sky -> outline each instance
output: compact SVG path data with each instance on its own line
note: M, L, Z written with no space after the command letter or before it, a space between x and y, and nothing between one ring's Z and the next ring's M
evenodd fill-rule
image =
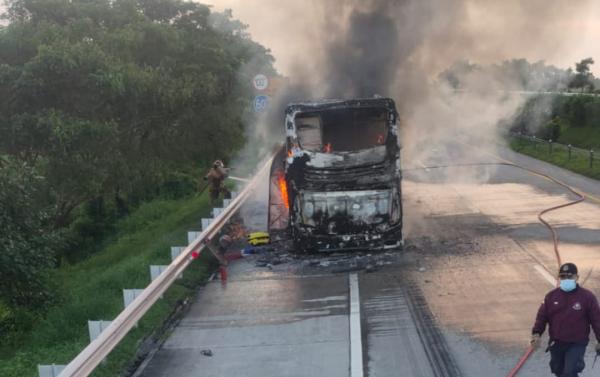
M440 49L442 59L464 59L480 63L491 63L513 58L525 58L531 61L543 60L562 68L573 67L575 62L590 56L599 60L592 70L600 77L600 1L576 0L421 0L440 9L439 19L444 23L444 14L449 8L452 13L452 32L448 33L443 24L438 31L433 23L430 32L438 39L445 37L434 33L446 33L446 41ZM215 10L232 9L234 17L249 25L249 31L254 39L271 49L276 59L276 66L283 74L290 74L297 62L305 59L312 52L305 50L307 39L317 40L327 36L319 35L322 25L339 17L343 12L342 7L336 12L335 3L353 3L349 0L205 0L207 4L213 5ZM424 64L430 64L441 57L433 51L422 58ZM442 68L443 64L432 64L433 70Z
M459 35L476 36L469 41L459 38L448 40L447 47L456 50L452 56L480 63L496 62L506 59L523 57L531 61L543 60L562 68L573 67L575 62L590 56L599 60L592 68L596 76L600 76L600 1L588 0L445 0L423 0L427 2L454 3L464 8L457 22ZM219 10L232 8L234 17L249 25L249 31L253 38L270 49L275 57L277 70L285 74L290 74L296 62L311 52L294 49L296 45L306 45L306 38L320 39L317 30L329 18L335 18L340 14L325 14L323 4L348 3L348 0L201 0ZM3 1L0 1L0 12L4 9ZM431 61L437 56L430 56Z

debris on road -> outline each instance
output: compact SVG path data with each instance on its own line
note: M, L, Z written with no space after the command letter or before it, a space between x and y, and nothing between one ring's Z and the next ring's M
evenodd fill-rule
M349 253L343 253L320 255L293 255L283 250L277 251L271 249L267 252L263 252L259 254L248 254L245 259L250 260L255 257L254 266L261 268L267 268L271 270L286 271L293 271L297 273L309 274L318 273L340 273L361 271L370 272L374 272L385 266L390 265L397 261L403 254L396 251L390 251L378 253L373 253L371 250L368 254L359 252Z

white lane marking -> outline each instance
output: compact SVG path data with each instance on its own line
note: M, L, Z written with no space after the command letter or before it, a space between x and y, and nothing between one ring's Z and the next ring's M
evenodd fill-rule
M540 265L535 264L537 265L534 265L534 269L540 273L542 277L546 280L554 287L556 287L556 285L557 279L550 274L545 268Z
M319 302L338 301L344 301L348 299L348 296L344 295L340 295L342 296L331 296L322 298L312 299L308 299L302 301L304 302Z
M361 324L360 313L360 302L358 281L358 277L356 273L349 274L350 306L350 377L363 377L363 361Z

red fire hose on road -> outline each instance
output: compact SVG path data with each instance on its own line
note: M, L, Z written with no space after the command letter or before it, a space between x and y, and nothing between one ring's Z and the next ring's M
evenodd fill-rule
M578 198L577 199L566 203L545 209L538 214L538 219L544 226L548 228L551 233L553 242L553 246L558 268L559 268L562 263L561 256L559 250L559 241L558 234L555 228L547 221L542 216L548 213L557 210L583 202L585 200L585 196L566 184L546 174L509 162L499 162L495 163L473 163L453 165L433 166L427 166L426 169L445 168L463 166L476 166L497 165L512 166L526 171L530 173L544 178L566 189ZM523 355L515 366L509 373L507 377L512 377L516 376L518 372L527 361L535 349L531 345ZM421 168L416 169L405 169L408 170L421 170Z
M577 204L585 200L585 196L575 190L569 186L547 175L543 174L524 168L524 169L541 176L546 178L559 185L565 188L577 197L577 199L573 201L560 205L549 208L544 210L538 214L538 218L550 231L552 235L555 254L557 260L558 268L562 264L561 259L560 253L558 247L559 242L558 235L556 231L543 217L543 215L549 212L564 208L573 205Z
M558 234L555 228L544 219L543 215L550 212L577 204L585 200L585 196L575 190L569 186L545 174L540 173L530 169L519 166L514 164L506 163L506 165L511 165L525 170L531 173L545 178L565 188L577 197L577 199L560 205L545 209L538 214L539 221L545 225L550 230L552 237L554 250L558 267L562 264L560 252L558 247L559 243ZM515 366L509 373L507 377L514 377L529 358L534 351L535 350L533 346L529 346L527 350Z

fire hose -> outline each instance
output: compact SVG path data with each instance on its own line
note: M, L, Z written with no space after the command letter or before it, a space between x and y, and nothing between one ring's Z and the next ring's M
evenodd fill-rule
M566 184L546 174L509 162L496 162L494 163L475 163L451 165L433 166L428 166L426 169L445 168L467 166L484 166L499 165L515 167L526 171L530 173L544 178L566 189L578 198L577 199L566 203L545 209L538 214L538 220L550 231L553 242L553 247L558 267L559 268L562 263L559 248L559 240L557 231L549 222L544 219L543 215L548 213L554 211L583 202L585 200L585 196ZM514 377L527 361L536 349L531 344L518 362L509 373L506 377ZM409 170L417 170L417 169L406 169ZM426 168L417 168L420 170Z
M548 208L540 212L538 216L539 221L544 224L544 226L550 230L552 237L554 251L558 267L562 264L560 252L558 247L559 243L558 234L555 228L547 221L543 217L544 214L583 202L585 200L585 196L566 184L561 182L550 176L536 171L513 164L511 165L518 167L537 175L545 178L565 188L577 197L577 199L566 203ZM524 354L515 366L509 373L507 377L512 377L516 376L518 372L527 361L535 349L533 345L530 345Z

